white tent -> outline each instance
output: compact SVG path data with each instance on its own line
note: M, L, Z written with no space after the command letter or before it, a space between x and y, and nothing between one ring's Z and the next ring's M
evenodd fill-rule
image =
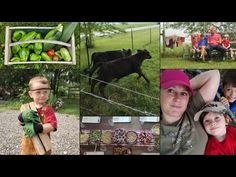
M184 32L184 30L170 28L166 28L168 29L165 29L165 35L166 39L169 39L170 37L175 38L180 37L184 37L185 39L185 43L191 43L191 36L188 34ZM162 38L160 39L162 40ZM162 41L160 42L162 43ZM166 41L167 43L167 40Z

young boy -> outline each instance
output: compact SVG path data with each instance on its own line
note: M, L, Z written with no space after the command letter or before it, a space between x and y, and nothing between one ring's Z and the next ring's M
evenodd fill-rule
M220 102L209 102L198 112L195 114L194 119L196 121L200 121L205 129L209 136L207 144L205 150L205 155L236 155L236 128L235 128L231 126L226 126L227 110L224 105Z
M230 42L229 35L227 34L225 34L223 40L222 41L222 45L226 50L226 52L230 52L231 59L234 60L235 60L234 57L234 53L231 47Z
M236 70L230 69L232 70L227 70L223 75L222 84L222 88L218 90L222 96L220 99L221 103L226 106L229 106L230 109L235 116L236 114Z
M48 99L50 91L50 88L48 80L44 77L40 76L36 76L29 81L29 95L33 100L33 102L25 104L21 106L21 112L22 112L18 118L25 132L25 133L22 139L21 148L21 154L24 155L36 155L37 153L32 141L31 136L27 136L27 132L33 132L37 134L40 133L44 133L49 135L50 137L50 132L58 130L57 129L57 120L52 107L46 104L46 102ZM30 114L24 112L30 109L38 114L33 116L41 118L40 119L41 123L35 122L29 126L28 125L30 124L23 121L26 120L25 115ZM47 154L51 154L50 150ZM33 114L35 113L29 112L32 113Z

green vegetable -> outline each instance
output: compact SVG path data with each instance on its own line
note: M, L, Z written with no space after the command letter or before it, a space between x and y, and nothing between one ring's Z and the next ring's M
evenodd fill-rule
M22 30L18 30L14 32L12 38L13 41L16 42L20 40L26 33Z
M24 110L20 116L21 116L24 123L39 123L41 122L37 112L33 110L29 109L25 109L27 110Z
M60 24L54 29L49 31L46 35L44 39L47 40L59 40L62 34L63 28L62 24ZM51 48L52 50L56 44L46 43L44 43L44 47L43 50L46 51Z
M12 47L12 52L13 54L17 54L21 48L20 45L16 45Z
M14 57L9 60L12 62L20 62L20 58L18 57Z
M56 55L60 58L59 59L60 61L62 59L61 52L60 51L56 51L55 54Z
M24 132L26 137L29 137L30 138L36 135L36 133L34 128L34 124L30 122L31 123L26 123L23 127Z
M52 59L48 56L46 52L42 52L41 55L43 60L48 61L52 61Z
M91 144L99 144L99 143L101 139L102 134L101 130L97 129L94 130L90 133L89 140Z
M42 56L38 54L33 53L31 54L30 55L30 61L40 61L42 57Z
M20 40L21 41L27 41L32 40L36 37L37 33L35 31L31 31L33 32L30 32L23 36ZM26 47L30 44L23 44L20 46L25 47Z
M60 53L62 57L65 61L71 61L71 57L69 51L65 48L64 47L60 49Z
M22 48L22 50L21 48L19 52L20 60L20 61L24 62L28 60L29 56L29 52L30 53L28 48Z
M40 54L42 52L43 48L43 44L41 43L35 43L34 46L34 51L36 54ZM38 33L35 38L36 39L42 39L41 35L42 34Z
M34 50L34 44L29 44L29 46L27 48L30 50Z
M62 34L59 40L63 42L68 42L72 35L78 24L78 22L69 22L71 23L67 23L64 27ZM61 45L57 45L55 48L55 50L59 50L62 46Z

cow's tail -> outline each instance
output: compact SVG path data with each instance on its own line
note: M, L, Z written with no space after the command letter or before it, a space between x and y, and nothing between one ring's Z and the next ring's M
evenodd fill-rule
M93 74L97 69L97 68L101 66L104 62L98 62L100 63L96 63L91 69L89 73L89 83L91 86L91 78Z

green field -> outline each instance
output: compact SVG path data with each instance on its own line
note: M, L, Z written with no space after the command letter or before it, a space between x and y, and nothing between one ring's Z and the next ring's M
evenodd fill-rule
M93 52L100 51L115 50L128 49L128 48L132 49L131 33L127 31L127 33L118 34L111 36L99 37L95 37L95 47L91 49L89 49L89 61ZM145 48L148 50L153 47L154 47L156 51L158 49L159 39L159 30L157 29L152 29L151 34L151 44L150 41L150 31L149 29L147 30L142 30L133 32L133 52L136 52L137 49L141 49ZM81 70L85 69L88 65L88 58L87 53L85 47L85 43L84 40L81 44L80 62L80 66Z
M149 26L153 25L157 25L157 22L139 22L135 23L131 23L123 24L118 24L114 26L121 28L120 29L134 28L137 27Z
M211 63L199 61L195 61L194 59L184 59L181 57L175 57L169 58L170 57L166 58L161 58L161 69L171 68L196 69L225 69L236 68L236 61L232 61L228 59L222 62L222 61L217 60L213 60Z
M134 36L134 46L133 55L137 49L147 49L150 53L152 55L152 59L148 60L144 60L142 67L143 72L150 81L151 82L150 87L143 78L137 79L137 75L135 73L120 79L118 82L113 81L112 84L151 96L154 98L150 98L134 93L109 85L105 89L105 94L112 100L116 102L121 103L144 112L153 113L151 114L159 115L159 50L158 52L159 30L152 31L152 40L150 44L149 30L143 30L141 31L136 31L133 36ZM127 108L113 104L108 103L102 100L83 93L81 93L81 115L105 115L109 116L114 115L131 115L133 116L144 115L143 113L137 112ZM123 34L118 34L111 37L99 37L95 39L95 43L96 47L90 50L89 49L90 55L94 52L97 51L118 50L124 48L126 49L131 48L131 44L130 33L125 33ZM83 44L81 51L81 71L88 67L87 58L85 49ZM88 78L81 76L81 89L87 92L90 92L90 86L88 83ZM95 87L95 94L98 94L98 89L99 88Z
M54 111L64 114L76 115L78 116L80 115L79 106L79 99L71 99L63 98L63 103L64 101L63 107L58 109ZM11 99L13 100L5 101L0 101L0 112L8 110L18 110L20 111L21 102L17 99Z

